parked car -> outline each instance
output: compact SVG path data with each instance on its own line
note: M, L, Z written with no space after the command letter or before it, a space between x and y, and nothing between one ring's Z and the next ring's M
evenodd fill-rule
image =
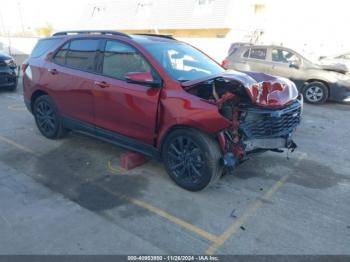
M303 95L306 102L314 104L319 104L324 102L328 99L338 101L350 101L350 75L343 71L333 66L316 64L293 50L279 46L254 46L247 44L235 47L222 64L225 68L238 70L243 72L248 71L262 72L268 74L280 76L288 78L294 82L299 90Z
M5 88L12 91L16 90L17 86L17 67L14 59L10 56L6 54L0 52L0 89Z
M60 32L39 41L28 60L23 64L23 82L25 104L33 114L39 130L45 137L53 139L62 137L67 130L74 130L162 160L169 175L177 184L186 189L194 191L200 190L217 180L223 172L231 170L247 158L250 154L269 150L278 151L284 148L293 150L296 146L292 139L293 133L300 121L302 106L302 99L293 83L287 79L254 73L227 72L218 64L203 53L191 46L167 36L155 35L130 35L113 31L82 31L78 32Z

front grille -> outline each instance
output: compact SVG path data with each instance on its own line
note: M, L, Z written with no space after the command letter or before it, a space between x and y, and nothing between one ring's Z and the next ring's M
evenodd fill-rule
M287 135L293 131L300 122L301 114L301 105L299 101L296 102L283 109L273 110L267 110L255 108L246 108L242 110L242 119L240 122L240 128L241 130L247 138L255 138L274 137L278 137Z
M9 84L15 81L16 79L16 78L7 73L0 72L0 84Z

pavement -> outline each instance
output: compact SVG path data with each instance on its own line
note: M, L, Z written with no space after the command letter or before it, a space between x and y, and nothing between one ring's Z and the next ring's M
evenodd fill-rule
M223 177L216 185L197 193L185 191L174 184L165 172L162 163L152 160L137 168L127 171L120 168L120 157L126 150L88 137L72 133L60 140L49 140L41 136L30 113L24 108L21 85L16 92L0 91L0 254L278 254L282 255L289 254L350 254L350 156L349 151L350 105L329 103L319 106L305 105L303 122L296 133L295 140L299 148L293 153L265 153L254 157L237 168L234 175Z

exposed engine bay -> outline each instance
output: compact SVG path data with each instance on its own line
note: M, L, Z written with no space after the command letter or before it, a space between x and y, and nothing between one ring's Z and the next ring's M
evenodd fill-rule
M280 81L264 81L258 82L250 81L248 85L240 80L220 76L215 78L206 80L184 88L191 94L206 100L208 102L216 105L220 114L231 122L226 129L221 131L217 134L217 138L223 153L223 164L228 167L233 167L245 160L247 155L254 153L270 150L283 153L282 148L294 150L296 145L291 138L292 133L300 122L302 107L302 97L296 98L298 94L295 87L288 82Z

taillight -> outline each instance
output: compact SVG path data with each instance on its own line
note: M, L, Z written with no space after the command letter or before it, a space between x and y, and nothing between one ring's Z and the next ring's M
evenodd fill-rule
M22 72L24 73L29 65L28 63L23 63L21 66Z
M228 66L229 60L227 58L223 60L221 64L222 67L226 67L227 64Z

